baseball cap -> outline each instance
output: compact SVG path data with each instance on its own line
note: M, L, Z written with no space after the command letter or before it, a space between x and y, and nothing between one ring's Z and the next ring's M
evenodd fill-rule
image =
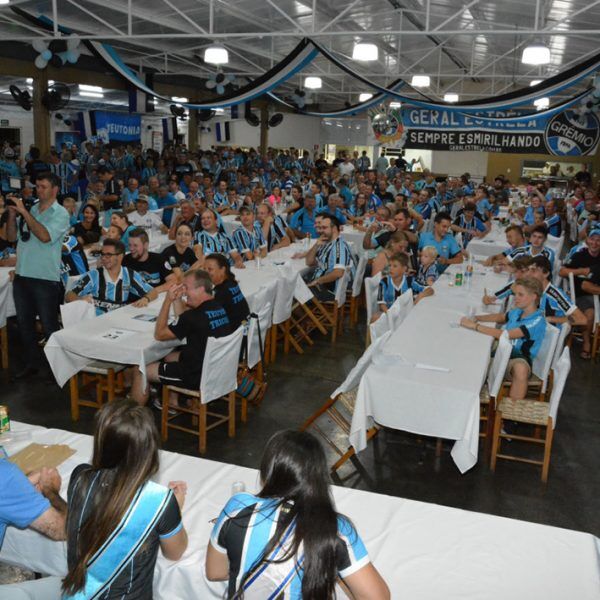
M139 194L136 200L135 199L136 204L138 202L144 202L149 203L148 196L144 194Z

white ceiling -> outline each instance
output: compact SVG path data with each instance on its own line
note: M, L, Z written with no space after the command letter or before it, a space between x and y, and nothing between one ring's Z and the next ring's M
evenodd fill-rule
M599 51L600 0L501 0L277 0L59 0L12 0L12 4L37 15L42 14L86 36L112 44L130 64L138 68L152 68L165 76L176 77L182 75L197 77L199 89L204 91L203 80L216 69L202 62L202 50L216 39L229 49L230 61L225 70L251 79L263 73L289 53L303 36L312 37L337 54L366 76L383 84L421 72L432 76L432 86L425 93L436 100L449 91L458 93L462 99L490 96L527 86L531 80L544 78L562 71ZM298 86L307 74L323 77L323 89L314 97L323 107L341 108L346 100L355 103L360 92L371 91L333 66L324 58L319 58L286 86L282 93ZM0 40L27 43L40 34L31 24L23 22L8 7L0 7ZM520 60L523 47L535 39L545 40L552 52L551 64L540 68L523 65ZM378 44L380 59L375 63L356 63L351 60L353 43L362 40Z

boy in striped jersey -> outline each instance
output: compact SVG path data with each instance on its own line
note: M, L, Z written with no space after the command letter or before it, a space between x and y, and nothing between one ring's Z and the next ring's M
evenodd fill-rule
M248 260L252 260L257 257L265 258L267 251L267 243L262 233L262 229L256 228L254 214L250 208L244 206L240 210L240 219L242 226L236 229L233 234L233 242L244 261Z

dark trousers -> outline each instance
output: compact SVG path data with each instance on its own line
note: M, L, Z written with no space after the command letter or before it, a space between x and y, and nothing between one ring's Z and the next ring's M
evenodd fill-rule
M51 281L15 275L13 286L13 294L16 310L17 321L23 347L23 356L26 367L38 368L40 361L40 354L35 331L36 317L39 316L46 338L59 329L58 315L61 291L61 283Z

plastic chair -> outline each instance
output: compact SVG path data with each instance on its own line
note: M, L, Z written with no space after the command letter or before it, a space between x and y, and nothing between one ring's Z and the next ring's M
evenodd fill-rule
M513 400L509 398L503 398L498 406L495 417L490 468L495 471L497 459L500 458L542 466L542 482L547 483L554 429L556 425L558 408L571 366L569 348L565 348L554 370L554 378L555 382L549 402L545 402L526 400ZM544 445L544 455L542 461L500 453L501 447L501 440L507 438L537 444ZM502 433L503 420L508 420L531 425L536 428L545 427L545 435L543 439L536 437L525 436L512 433L508 434Z
M300 430L304 431L310 428L314 429L340 457L332 467L332 471L336 470L344 463L355 454L354 448L350 446L344 451L333 440L334 435L328 435L323 426L316 421L324 415L348 437L350 431L350 427L355 404L358 386L364 374L377 354L391 335L391 331L388 331L371 344L366 350L340 386L334 391L329 399L301 426ZM378 429L375 425L367 431L367 441L377 434Z
M365 300L366 310L367 342L367 346L369 343L369 334L371 321L374 315L377 311L377 297L379 285L383 275L379 273L375 275L376 276L364 278Z
M80 416L80 406L100 409L104 403L104 393L106 393L108 403L113 402L115 398L125 392L124 377L125 365L104 361L93 361L81 370L81 387L79 383L79 373L72 376L69 383L70 389L71 416L73 421L78 421ZM60 306L61 319L64 327L72 327L82 322L96 317L94 305L82 300L78 300ZM93 386L95 386L96 394L96 400L86 399L81 399L81 395Z
M270 362L271 350L271 342L272 335L271 328L273 324L273 311L276 301L279 288L279 281L275 279L260 288L258 292L249 300L249 307L251 312L258 313L265 304L271 304L271 312L268 326L265 330L261 330L265 345L264 352L265 365Z
M170 385L163 385L161 431L163 441L168 440L168 429L174 429L197 435L199 439L199 453L205 453L207 443L207 432L215 427L227 423L229 437L235 437L235 391L238 385L237 376L239 359L245 327L240 326L235 332L225 337L208 339L202 367L200 386L199 391ZM208 411L206 404L226 396L228 404L227 414ZM189 414L198 419L197 430L171 422L183 414ZM171 393L178 399L179 394L192 399L192 408L169 404ZM215 418L211 424L207 425L208 417ZM174 415L170 416L169 411L174 411Z
M369 334L371 343L375 342L385 334L392 331L392 328L387 313L383 313L377 320L369 325Z

